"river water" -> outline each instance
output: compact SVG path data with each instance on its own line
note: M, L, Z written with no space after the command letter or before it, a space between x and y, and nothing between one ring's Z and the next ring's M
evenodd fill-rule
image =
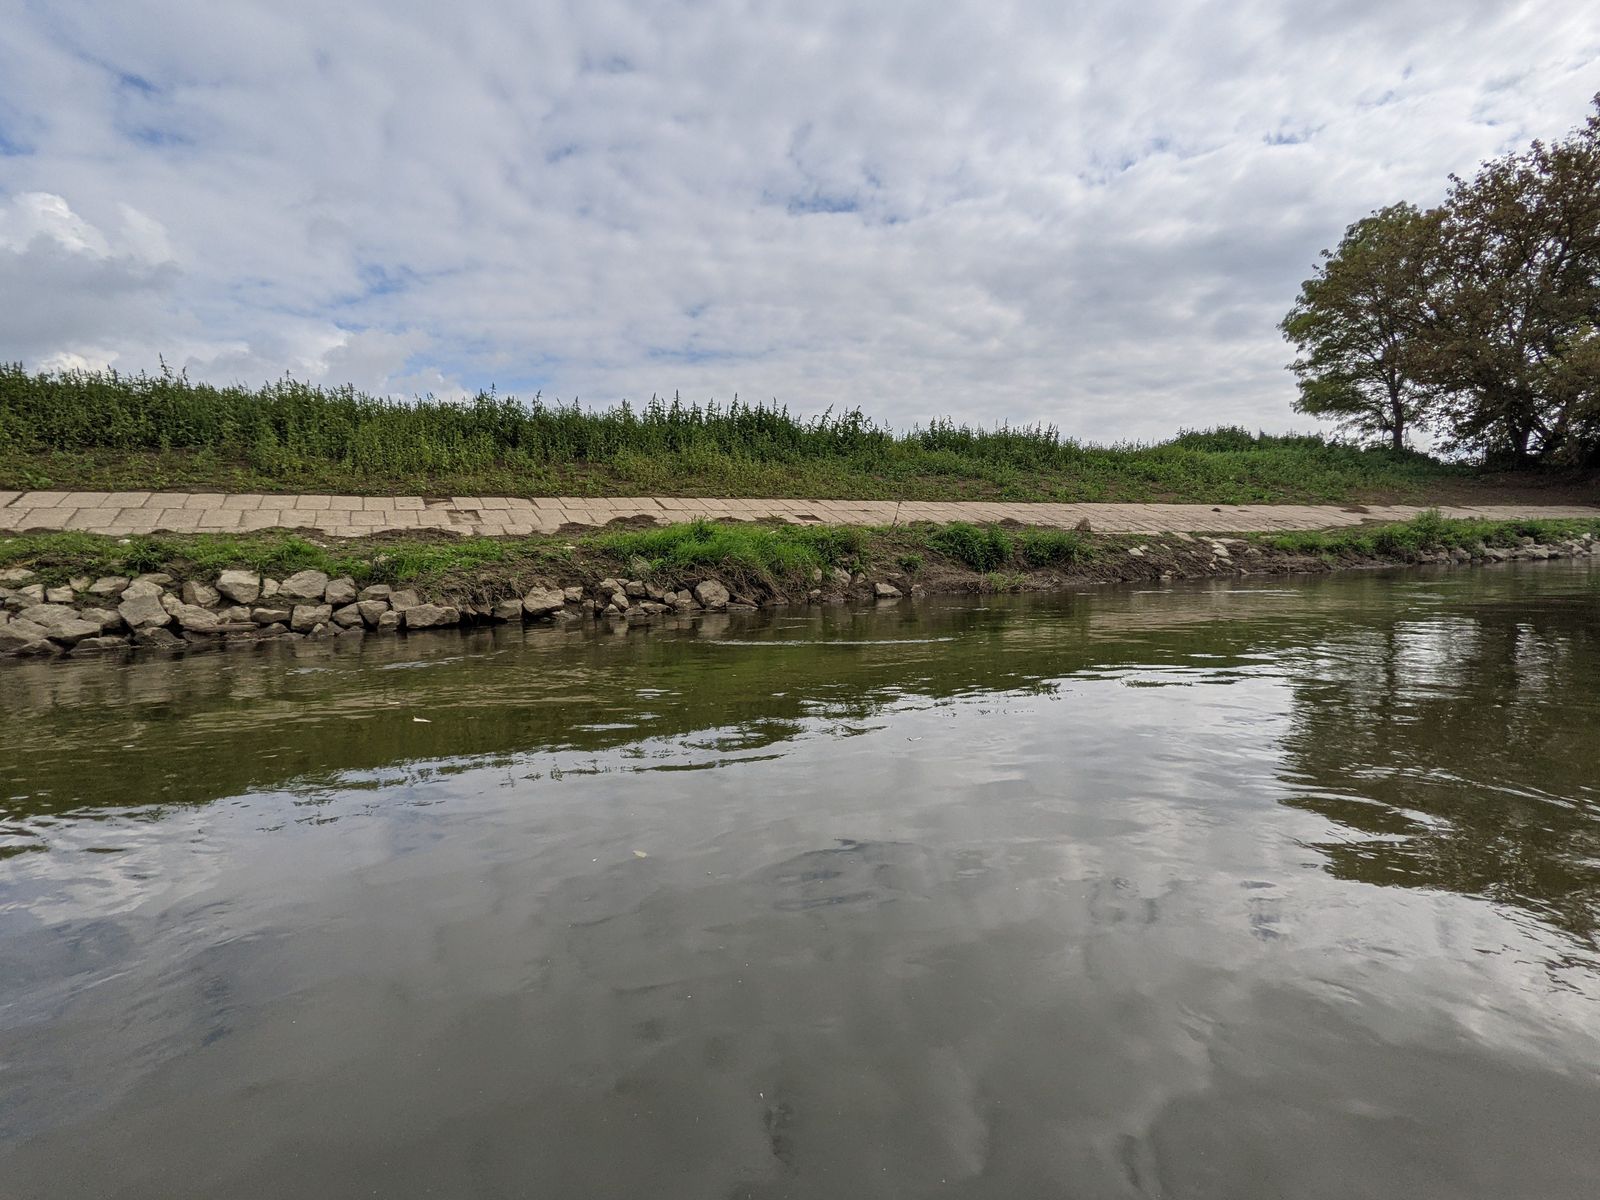
M1600 1196L1600 568L1557 562L1437 574L1411 573L725 616L624 634L533 629L137 661L6 665L0 686L0 1195L9 1198L636 1197L1556 1198Z

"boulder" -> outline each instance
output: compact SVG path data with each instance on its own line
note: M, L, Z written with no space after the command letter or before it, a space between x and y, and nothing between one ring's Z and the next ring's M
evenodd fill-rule
M377 627L382 616L390 610L387 600L380 598L358 600L356 607L367 625Z
M47 630L43 627L30 622L17 619L0 626L0 654L17 654L49 652L44 644L48 643Z
M133 630L163 628L170 623L170 616L160 601L161 592L130 595L139 584L134 584L124 593L117 610L124 622Z
M46 602L45 588L38 584L29 584L15 590L13 598L18 598L26 604L38 604Z
M162 595L164 590L161 585L147 580L135 580L119 593L119 599L124 601L143 598L158 598Z
M547 616L562 608L566 602L562 591L545 588L534 588L522 598L522 610L529 616L535 618Z
M720 583L714 580L706 580L697 584L693 590L695 598L705 608L715 610L725 609L730 599L730 595L727 589Z
M262 586L261 576L254 571L231 569L220 573L217 580L216 589L222 596L239 605L252 605L261 598Z
M103 577L92 582L85 591L91 596L103 599L116 599L123 595L130 584L130 580L126 577L114 576L112 577Z
M104 632L108 633L118 631L124 627L124 623L119 614L111 610L95 607L87 607L80 612L80 618L95 624Z
M371 600L379 600L388 601L392 593L392 588L385 584L374 584L361 589L358 595L358 600L364 601Z
M901 591L891 584L884 582L878 582L874 587L874 593L877 599L896 599L902 596Z
M325 602L337 608L353 604L357 598L357 588L352 578L342 577L328 582L323 594Z
M184 605L180 596L169 592L163 592L159 598L159 602L169 615L175 616L177 611Z
M402 613L392 610L387 610L379 615L375 628L379 633L396 631L401 625L403 618Z
M204 608L208 608L220 604L221 596L218 590L208 585L194 581L186 581L181 587L181 597L185 604Z
M72 587L67 586L45 588L45 599L47 603L69 605L76 600L76 592Z
M642 581L634 580L624 583L624 593L631 599L645 599L648 594L646 586Z
M243 623L252 621L252 610L248 605L236 604L219 609L216 614L220 623Z
M79 619L76 609L66 605L57 603L45 603L33 605L23 609L17 614L18 618L47 628L66 621Z
M849 587L852 582L850 573L842 568L833 568L828 573L828 578L834 586L841 589Z
M264 576L262 583L260 599L264 601L276 597L281 589L280 581Z
M219 622L216 614L205 608L192 604L180 604L172 611L172 615L181 629L186 633L211 634L216 632Z
M59 622L47 628L47 635L50 640L64 646L71 647L88 638L100 636L102 632L100 626L94 623L75 618Z
M455 607L430 604L419 604L404 611L406 629L421 629L457 625L460 619L459 610Z
M175 581L172 575L162 572L152 572L139 575L134 578L134 583L148 583L164 589L173 585Z
M329 577L323 572L312 570L305 570L292 575L283 581L279 590L279 595L286 600L321 602L329 583Z
M251 610L250 619L259 626L269 626L275 624L287 625L291 618L292 612L291 608L284 606L258 606Z
M520 621L524 611L523 602L519 599L511 599L497 602L492 607L490 615L495 620L505 622Z
M601 580L597 586L598 591L603 595L607 596L613 593L622 591L622 585L615 579L609 577Z
M364 619L358 605L353 602L334 609L332 613L332 619L334 623L344 629L364 626Z
M396 611L403 612L418 606L421 602L416 591L409 589L391 591L389 599L391 607Z
M576 604L582 602L584 598L584 593L582 587L569 587L562 590L562 594L565 601L570 604Z
M325 624L331 619L332 607L325 604L300 604L293 607L290 617L290 629L296 632L314 632L317 626ZM285 592L289 582L285 582Z
M13 587L19 587L31 583L37 577L33 571L22 567L11 567L0 570L0 586Z

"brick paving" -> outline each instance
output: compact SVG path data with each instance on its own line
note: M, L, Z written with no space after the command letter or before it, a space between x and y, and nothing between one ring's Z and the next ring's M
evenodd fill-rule
M305 529L333 536L357 536L389 531L442 530L468 536L497 536L553 533L570 526L599 527L613 521L645 517L662 524L703 517L816 524L890 525L922 521L1014 522L1071 529L1086 518L1097 533L1234 533L1316 529L1406 519L1422 511L1420 506L1252 505L1140 504L714 499L658 497L611 498L454 496L448 498L150 492L0 491L0 533L75 530L117 536L165 532L239 532L272 529ZM1600 505L1519 505L1441 506L1444 516L1520 519L1539 517L1600 517Z

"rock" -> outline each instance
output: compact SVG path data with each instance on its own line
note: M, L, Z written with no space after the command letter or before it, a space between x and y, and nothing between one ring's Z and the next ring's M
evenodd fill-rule
M329 577L323 572L312 570L305 570L292 575L283 581L278 593L283 599L292 600L321 602L329 583Z
M719 610L727 608L730 597L728 590L720 583L714 580L706 580L697 584L693 590L695 599L707 609Z
M172 575L162 572L140 574L134 578L134 583L144 583L153 584L161 589L165 589L173 585L175 581Z
M396 611L403 612L418 606L421 602L417 594L413 589L391 591L389 599L391 607Z
M69 620L60 621L48 627L46 631L49 639L64 646L71 647L88 638L101 636L102 631L98 624L74 618ZM19 622L12 622L13 626Z
M263 577L261 595L258 599L265 600L275 598L279 593L281 589L281 583L275 579Z
M645 584L638 580L624 582L624 594L631 599L643 599L647 597L647 590Z
M344 629L363 627L365 623L364 618L358 605L353 602L332 610L332 619L334 623Z
M522 597L522 608L527 615L534 618L547 616L563 607L566 602L563 591L545 588L535 588Z
M375 625L377 632L395 632L400 626L403 619L402 614L392 609L381 613Z
M209 608L220 603L221 596L219 591L205 584L194 581L186 581L182 586L180 595L185 604L205 608Z
M26 604L37 604L45 602L45 588L38 584L30 584L16 589L15 596L21 598Z
M124 622L136 632L143 629L165 628L170 622L170 616L160 601L161 594L158 590L153 593L133 594L135 588L141 586L136 583L124 592L117 610Z
M136 579L125 588L119 595L119 599L123 601L144 598L158 598L162 595L164 590L162 586L152 581Z
M493 606L490 614L493 620L504 622L519 622L524 612L523 602L519 599L498 601Z
M810 581L814 584L821 584L824 579L824 571L820 568L813 568L810 574Z
M197 605L189 604L181 604L171 613L179 626L185 633L208 634L215 633L219 623L216 614Z
M851 577L850 572L840 568L833 568L828 573L828 577L835 587L844 588L851 586Z
M584 598L584 593L582 587L571 587L563 589L562 595L566 603L573 604L581 603Z
M254 604L261 598L262 584L260 575L248 570L230 569L220 573L217 580L216 589L220 594L236 604L249 606Z
M118 631L124 628L124 623L120 615L114 611L96 607L88 607L79 612L80 619L96 624L102 631L108 633Z
M358 595L358 601L380 600L388 601L392 593L392 588L385 584L374 584L362 588Z
M421 629L455 625L459 623L460 617L459 610L455 607L430 604L419 604L404 611L406 629Z
M54 604L70 605L76 600L76 591L69 586L45 588L45 598L46 602Z
M114 576L97 579L85 590L91 596L106 599L115 599L123 595L130 584L130 580L126 577Z
M289 622L291 630L298 632L314 632L316 627L329 621L332 614L331 606L324 604L302 604L293 606Z
M329 604L337 608L354 603L357 598L357 590L353 579L345 576L328 582L322 597Z
M290 631L285 623L272 623L258 627L257 638L264 639L285 636L290 636Z
M640 607L647 613L651 615L660 615L671 611L670 606L664 603L652 600L648 600L641 603Z
M0 571L0 586L17 587L31 583L37 577L33 571L22 567L10 567Z
M390 611L388 600L380 598L358 600L357 608L366 624L375 627L379 625L381 616Z
M603 595L608 595L622 591L623 587L615 578L607 578L601 580L597 586L597 590Z
M250 619L258 625L287 624L292 616L292 611L289 607L281 606L261 606L253 609L250 614Z
M85 638L78 642L73 648L74 654L115 651L129 649L129 643L127 639L119 636L98 635Z
M45 603L33 605L23 609L17 614L19 619L48 628L63 622L78 619L77 610L67 605L56 603Z
M34 623L17 619L0 626L0 654L15 654L50 653L46 629Z
M697 606L692 593L686 589L682 589L672 595L669 600L677 609L682 610L693 609Z
M888 583L880 582L874 585L874 594L879 599L896 599L902 596L901 590Z
M165 591L159 597L159 601L168 614L175 616L177 611L184 606L180 596Z
M1086 517L1081 519L1074 527L1075 532L1089 533L1093 531L1091 521Z
M167 629L159 627L136 628L133 635L135 644L143 646L152 646L160 648L173 648L181 644L180 639L174 635Z
M217 614L219 622L232 624L241 623L247 623L252 621L252 610L248 605L237 604L218 609Z

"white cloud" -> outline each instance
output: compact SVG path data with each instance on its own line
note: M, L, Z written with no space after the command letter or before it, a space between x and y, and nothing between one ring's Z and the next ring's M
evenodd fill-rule
M679 389L689 398L778 398L804 412L856 404L903 425L946 412L983 421L1049 421L1084 437L1155 436L1224 420L1279 429L1295 423L1277 322L1318 251L1371 206L1441 195L1447 173L1583 118L1600 62L1600 29L1581 2L1441 3L1038 5L997 1L920 5L593 2L581 6L269 5L94 5L27 9L0 51L0 287L39 299L0 310L0 356L43 365L71 354L152 367L158 354L202 377L256 381L283 373L386 391L450 393L487 383L599 403Z

